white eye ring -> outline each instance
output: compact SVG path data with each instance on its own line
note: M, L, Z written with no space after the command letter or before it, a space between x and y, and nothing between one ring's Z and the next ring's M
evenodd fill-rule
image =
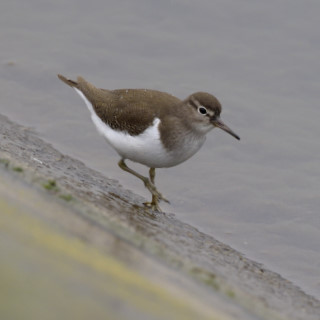
M198 112L203 115L207 114L207 109L205 107L201 106L198 107Z

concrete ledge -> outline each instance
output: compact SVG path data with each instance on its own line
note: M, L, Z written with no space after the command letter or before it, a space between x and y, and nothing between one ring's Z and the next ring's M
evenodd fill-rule
M1 253L0 272L0 316L4 319L68 319L76 317L80 319L171 319L319 319L320 309L319 301L307 295L291 283L215 239L176 219L173 214L154 214L140 205L144 199L122 188L116 181L108 179L99 173L86 167L83 163L62 154L25 127L15 124L0 115L0 247Z

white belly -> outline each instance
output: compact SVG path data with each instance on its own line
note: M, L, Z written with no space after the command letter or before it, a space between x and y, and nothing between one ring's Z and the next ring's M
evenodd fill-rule
M160 133L158 129L160 122L160 118L155 118L153 124L141 134L134 136L124 132L112 129L97 116L90 101L86 98L82 92L76 88L74 88L85 102L91 114L92 120L99 132L118 153L123 159L128 159L145 165L149 167L157 168L174 166L188 159L200 149L205 140L205 136L201 137L200 139L193 136L186 136L183 140L179 149L174 151L168 151L163 145L160 139Z

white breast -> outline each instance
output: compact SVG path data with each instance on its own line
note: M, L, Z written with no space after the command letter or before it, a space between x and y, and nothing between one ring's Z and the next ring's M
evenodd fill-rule
M113 129L105 123L97 116L91 103L79 89L74 88L76 91L85 102L91 114L91 118L98 131L117 152L124 159L128 159L145 165L149 167L157 168L174 166L186 160L199 150L205 139L204 135L201 139L195 139L191 135L190 137L186 136L179 149L173 152L170 152L165 149L160 139L160 134L158 127L161 122L159 118L155 118L152 125L142 133L133 137L128 133Z

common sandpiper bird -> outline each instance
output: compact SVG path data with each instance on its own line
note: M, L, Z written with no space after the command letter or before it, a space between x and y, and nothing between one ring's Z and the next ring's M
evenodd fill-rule
M177 165L185 161L195 154L202 146L206 138L206 134L215 127L220 128L239 140L239 136L220 120L221 105L215 96L205 92L197 92L192 94L183 101L167 93L154 90L140 89L127 89L109 90L97 88L79 76L76 81L70 80L61 75L57 75L61 80L75 90L85 102L91 114L92 120L99 132L117 152L121 158L118 164L121 169L132 174L141 180L152 195L151 203L144 203L153 210L160 211L159 202L161 200L168 202L155 187L155 168L165 168ZM149 167L149 178L142 175L128 167L125 162L126 158Z

